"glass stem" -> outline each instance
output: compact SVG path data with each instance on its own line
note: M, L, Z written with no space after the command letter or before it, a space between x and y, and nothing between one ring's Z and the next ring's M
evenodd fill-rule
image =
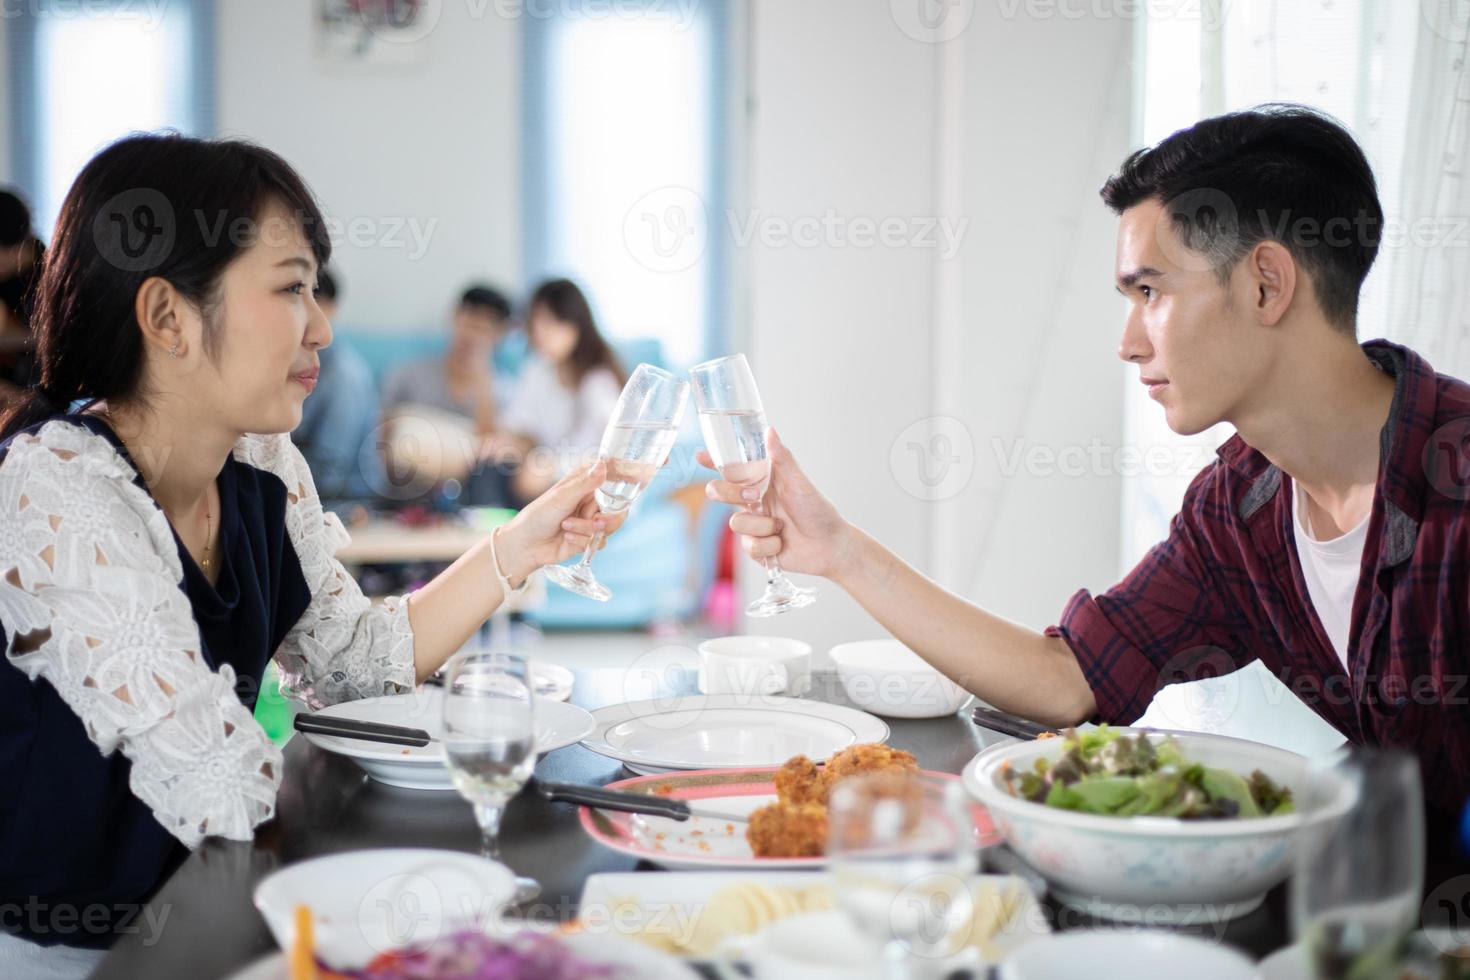
M482 840L481 855L487 859L499 860L499 834L501 821L505 807L504 800L494 802L479 802L474 804L475 814L481 829Z
M579 568L586 568L590 567L591 562L598 545L604 536L605 532L601 531L595 532L578 565Z
M771 556L761 561L767 572L767 580L768 586L784 578L777 556ZM747 512L757 515L763 515L763 501L757 501L747 505Z

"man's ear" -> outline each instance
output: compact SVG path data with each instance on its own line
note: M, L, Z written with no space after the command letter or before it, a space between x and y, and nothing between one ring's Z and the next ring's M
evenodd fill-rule
M1270 240L1263 240L1255 245L1246 260L1246 270L1251 278L1254 306L1261 323L1266 326L1275 326L1285 314L1291 304L1298 286L1298 269L1296 260L1283 244Z
M184 299L173 284L156 275L145 280L139 288L135 297L135 315L146 344L156 345L159 350L175 357L182 357L187 353L182 308Z

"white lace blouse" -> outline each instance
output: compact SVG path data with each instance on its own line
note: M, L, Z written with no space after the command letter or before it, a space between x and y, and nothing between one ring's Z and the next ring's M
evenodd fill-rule
M84 723L89 736L105 756L119 749L132 761L130 788L173 836L193 848L207 835L250 840L255 826L273 816L282 755L237 696L235 671L227 664L213 671L201 656L200 631L181 583L185 574L168 520L150 495L134 481L135 471L106 438L75 423L51 421L31 435L16 436L0 470L0 621L4 625L7 659L34 680L45 678ZM323 511L305 460L286 435L246 436L236 444L234 459L279 477L287 489L286 530L310 593L309 605L275 652L284 692L314 707L364 697L410 691L415 683L414 644L405 596L374 607L333 555L349 538L337 517Z

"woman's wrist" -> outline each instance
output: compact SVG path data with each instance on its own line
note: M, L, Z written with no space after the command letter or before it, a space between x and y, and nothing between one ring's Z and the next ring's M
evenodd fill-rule
M520 529L515 519L497 529L494 555L499 561L499 572L503 574L513 588L520 588L525 582L540 566L523 543L519 533Z

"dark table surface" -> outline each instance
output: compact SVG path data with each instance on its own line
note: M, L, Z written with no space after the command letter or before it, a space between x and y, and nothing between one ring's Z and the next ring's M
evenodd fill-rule
M139 921L162 924L120 938L94 975L97 980L174 977L204 980L227 977L277 947L251 900L261 878L292 862L333 853L380 847L430 847L478 853L480 837L469 805L455 793L402 790L370 780L354 763L293 737L285 749L285 769L274 819L260 827L251 843L211 839L184 862L158 892ZM657 871L657 867L602 848L583 833L572 805L548 802L525 792L510 804L501 830L501 859L518 873L538 879L544 891L527 911L536 918L574 919L584 881L595 872ZM924 768L958 774L980 749L1005 737L975 727L962 714L937 719L889 721L892 745L913 752ZM1178 930L1231 944L1258 958L1289 942L1283 886L1278 886L1259 909L1223 925L1200 924ZM617 763L577 745L552 752L538 762L534 775L539 779L600 785L630 775ZM592 709L625 700L625 671L615 669L578 671L572 702ZM1054 929L1070 929L1101 925L1081 912L1046 901L1045 912ZM833 673L818 672L811 697L841 703L846 701ZM985 851L985 871L1012 869L1016 860L1002 847Z

